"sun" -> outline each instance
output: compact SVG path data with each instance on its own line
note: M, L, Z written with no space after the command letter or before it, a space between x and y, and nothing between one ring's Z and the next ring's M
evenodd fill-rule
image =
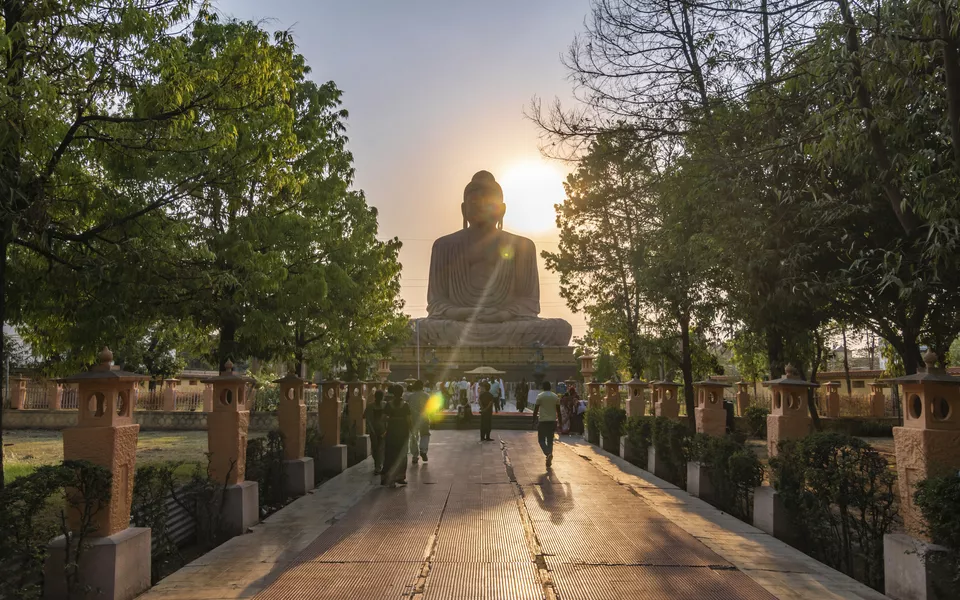
M559 168L544 161L529 161L511 166L498 179L504 191L504 200L507 205L504 228L508 230L530 233L549 232L555 230L556 216L555 205L563 202L565 195L563 184L565 175Z

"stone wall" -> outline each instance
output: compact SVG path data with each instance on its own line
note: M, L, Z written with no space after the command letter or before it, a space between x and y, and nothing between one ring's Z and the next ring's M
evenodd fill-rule
M78 412L72 411L27 410L3 410L3 429L27 429L60 430L77 425ZM141 424L141 431L191 431L207 429L207 414L202 412L134 411L134 422ZM251 414L250 431L269 431L278 427L277 416L273 413L255 412ZM318 414L314 412L307 415L308 426L316 427Z

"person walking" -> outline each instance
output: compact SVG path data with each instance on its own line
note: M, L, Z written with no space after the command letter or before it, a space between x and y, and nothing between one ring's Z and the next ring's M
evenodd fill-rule
M546 468L551 469L553 457L553 443L556 430L556 425L559 401L559 397L551 391L551 385L549 381L544 381L542 385L542 391L537 397L533 412L534 421L536 424L539 412L539 422L537 426L539 444L545 456Z
M420 459L428 463L428 453L430 438L430 421L429 416L426 412L429 395L423 391L424 384L418 379L411 386L412 391L406 395L406 399L412 415L412 429L410 434L409 451L413 457L412 462L416 465Z
M497 379L493 379L492 383L488 383L490 388L490 392L493 397L493 409L496 413L502 410L502 404L501 400L502 390L500 383Z
M371 448L374 460L374 475L382 474L384 458L384 448L386 429L386 422L384 412L385 408L383 391L377 390L374 396L374 402L370 404L365 408L363 417L364 417L371 441Z
M463 377L460 382L455 385L457 385L459 404L468 404L468 391L470 386L465 377Z
M479 396L480 412L480 436L481 441L492 441L490 435L492 428L492 416L495 399L490 390L490 383L484 382L480 384L481 391Z
M518 412L523 413L527 406L527 398L529 387L524 377L515 390L515 396Z
M395 384L390 387L390 401L385 405L384 413L386 424L384 463L381 479L381 484L394 488L399 484L406 485L407 455L407 447L412 425L410 408L403 398L403 390L402 386Z

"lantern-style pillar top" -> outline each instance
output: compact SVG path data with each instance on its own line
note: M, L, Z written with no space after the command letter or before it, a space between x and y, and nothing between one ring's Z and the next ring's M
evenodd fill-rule
M383 357L378 360L378 364L376 372L379 379L381 383L385 382L388 378L391 373L390 362L390 357Z
M946 430L960 431L960 377L951 376L943 369L936 366L938 359L937 354L929 350L923 356L925 364L917 373L892 379L886 382L901 385L905 402L904 427L917 429Z
M732 387L732 385L709 379L693 383L696 393L697 407L709 410L723 410L723 389Z
M748 392L750 383L746 381L741 380L741 381L736 382L736 384L738 392Z
M809 412L807 406L807 397L806 388L817 388L819 384L800 379L799 374L793 365L788 364L785 369L785 374L780 378L764 382L763 385L770 388L773 393L773 401L772 414L777 415L809 418Z
M307 382L302 378L296 375L293 371L290 371L283 377L272 382L278 384L280 393L280 403L291 403L301 405L305 404L304 392Z
M234 373L234 365L229 358L224 364L218 376L201 380L205 384L212 384L214 397L213 412L238 412L248 410L246 391L247 384L251 384L255 382L254 378L241 376Z
M595 371L594 364L595 356L589 353L580 356L580 369L585 381L592 379L592 376Z
M133 423L133 397L134 389L140 382L150 379L147 376L124 371L113 365L113 354L106 345L98 356L98 363L87 371L75 374L58 380L59 383L78 383L78 392L79 410L78 427L98 427L128 425Z

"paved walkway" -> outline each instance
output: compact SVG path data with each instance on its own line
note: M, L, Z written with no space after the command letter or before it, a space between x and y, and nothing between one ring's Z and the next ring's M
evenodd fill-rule
M499 442L479 443L475 431L434 431L429 463L410 467L408 487L392 490L378 487L368 460L272 516L249 534L234 539L167 578L141 598L145 600L193 600L256 597L260 599L381 599L385 598L561 600L639 598L699 599L704 598L884 598L876 593L782 543L633 466L573 437L556 446L553 469L547 472L533 432L499 432Z

